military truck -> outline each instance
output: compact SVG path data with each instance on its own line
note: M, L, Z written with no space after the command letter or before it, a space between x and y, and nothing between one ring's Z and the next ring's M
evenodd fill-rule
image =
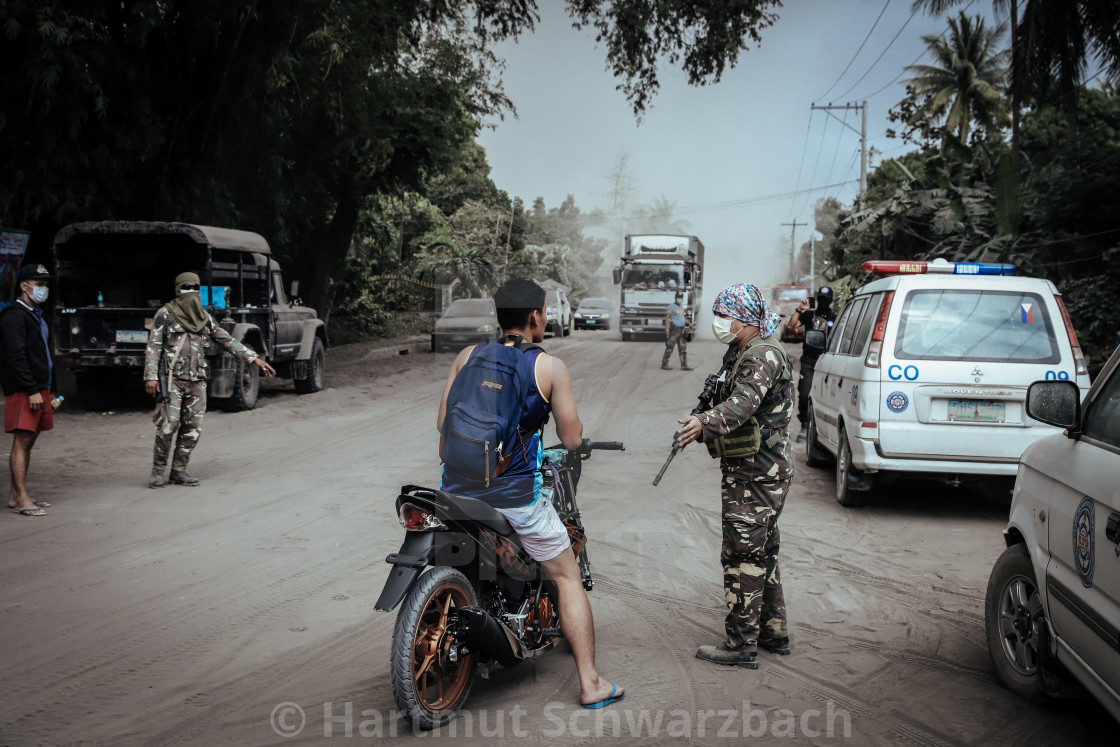
M323 387L327 338L325 328L315 310L299 305L297 281L286 294L280 269L265 239L256 233L175 222L110 221L73 224L60 229L52 245L57 276L52 288L55 305L53 332L56 364L74 373L78 396L87 407L100 408L120 400L129 387L140 387L146 347L155 313L174 293L174 277L183 272L196 272L202 281L202 304L227 332L265 358L281 377L292 379L297 393L315 393ZM259 367L245 364L215 344L210 363L209 399L233 412L254 408L259 392Z

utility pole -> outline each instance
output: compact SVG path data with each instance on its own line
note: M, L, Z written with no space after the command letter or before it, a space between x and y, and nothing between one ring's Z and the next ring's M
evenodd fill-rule
M867 142L867 101L865 100L860 103L848 103L841 105L828 104L819 106L811 103L811 110L823 110L830 116L837 118L831 111L835 109L842 110L861 110L862 116L862 124L861 129L857 130L843 120L837 119L845 126L860 135L861 164L859 196L856 201L858 210L862 208L864 194L867 188L868 149Z
M807 226L808 224L804 222L799 223L795 220L790 223L782 223L783 226L791 226L791 254L790 271L789 275L792 281L796 282L797 278L796 271L796 250L795 235L797 226Z
M811 232L810 239L810 298L815 297L815 232Z

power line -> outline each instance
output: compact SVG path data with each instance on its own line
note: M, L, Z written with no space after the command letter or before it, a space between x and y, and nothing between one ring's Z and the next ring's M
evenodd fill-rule
M848 71L862 50L882 18L887 8L890 4L892 0L887 0L869 31L844 69L830 87L822 94L814 100L822 100L828 93L832 91Z
M906 66L890 81L879 89L863 98L870 99L888 88L898 81L906 72L906 68L918 63L929 50L925 50L916 57L910 65ZM974 4L975 0L971 0L961 9L961 13L965 11ZM939 35L939 39L944 37L948 30L947 28Z
M844 135L843 126L842 126L838 135L838 139L834 153L833 158L828 175L826 178L826 182L830 182L840 148L840 145ZM849 110L844 110L842 125L846 125L846 118Z
M826 117L819 147L811 177L810 176L809 184L811 185L815 182L815 178L823 149L829 123L829 119ZM808 202L802 205L800 212L804 210Z
M806 153L807 149L807 145L810 133L813 114L813 110L811 110L809 122L806 132L805 138L803 142L803 147L800 159L798 174L795 184L795 193L800 189L800 181ZM793 206L791 202L791 220L792 218L792 208Z
M858 184L858 180L835 183L793 192L779 193L765 196L718 202L706 203L680 207L674 207L674 214L684 214L702 212L713 212L738 208L775 201L785 200L826 190ZM659 213L659 211L630 211L610 212L602 211L603 216L614 218L637 218L648 217Z
M919 8L916 3L914 8L902 26L867 70L850 88L835 98L841 99L857 87L870 73L891 47L905 29L916 14Z

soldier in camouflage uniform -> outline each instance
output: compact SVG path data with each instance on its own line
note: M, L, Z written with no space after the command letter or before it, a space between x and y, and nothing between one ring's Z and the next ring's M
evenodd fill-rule
M721 559L724 570L725 597L729 612L725 622L727 641L719 646L701 646L696 656L716 663L758 668L757 648L784 655L791 653L783 591L777 557L780 541L777 523L792 481L793 463L788 427L794 410L792 368L784 349L772 338L780 317L766 307L762 294L755 285L738 284L722 291L714 304L713 330L720 341L730 345L724 364L728 375L718 392L720 401L708 411L682 419L677 438L682 445L695 440L710 442L724 454L721 459L723 539ZM749 457L736 455L748 445L758 451ZM760 429L753 434L752 416Z
M156 312L146 351L144 373L145 389L152 397L160 394L159 368L161 356L166 356L170 380L166 382L167 401L158 403L153 418L157 428L150 487L157 488L165 485L164 476L176 431L178 436L168 482L197 487L199 480L187 474L186 469L192 451L197 444L206 407L209 366L205 356L207 342L212 341L222 346L243 361L257 365L265 376L275 375L274 369L251 349L232 338L201 305L199 277L193 273L183 273L175 278L176 297Z

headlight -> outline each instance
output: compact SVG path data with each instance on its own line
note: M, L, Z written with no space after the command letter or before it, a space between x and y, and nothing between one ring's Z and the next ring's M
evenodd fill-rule
M583 315L577 312L577 313L574 314L574 318L578 319L582 319L584 318Z
M610 314L608 312L604 312L600 315L602 319L608 319L610 318Z
M476 330L476 332L483 333L491 333L494 329L493 325L487 324L479 326Z

